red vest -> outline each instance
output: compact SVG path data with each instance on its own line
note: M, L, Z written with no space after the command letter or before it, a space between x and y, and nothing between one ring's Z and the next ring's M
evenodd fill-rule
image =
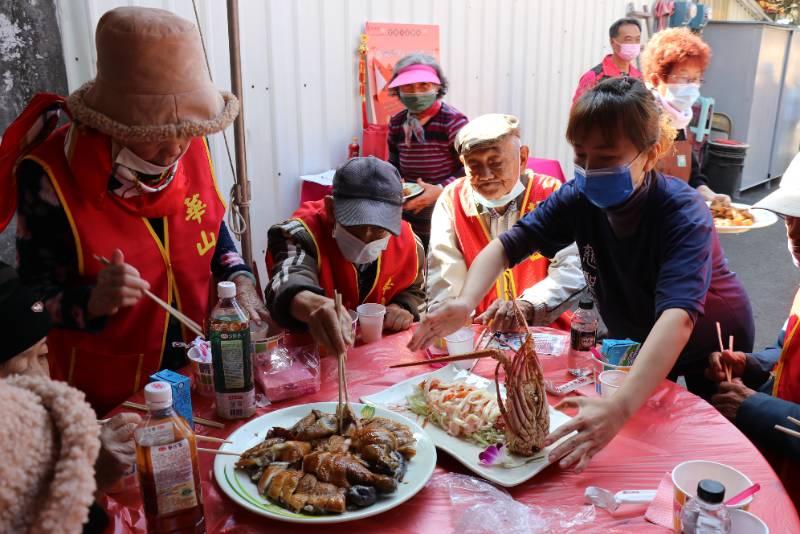
M71 281L76 284L93 284L103 266L93 255L110 257L116 247L124 252L125 262L135 267L150 284L151 291L165 301L177 303L178 309L202 325L207 314L211 263L225 206L217 189L209 152L204 139L194 139L180 161L173 181L161 192L123 200L107 190L111 168L111 138L95 131L74 127L70 135L69 125L59 129L25 158L37 162L47 173L70 223L77 253L79 279ZM94 333L55 328L48 335L49 356L52 375L82 390L98 413L104 413L144 386L150 375L159 369L166 342L167 313L146 296L135 305L123 308L108 318L102 332ZM163 244L154 231L147 218L161 218L163 222ZM184 340L195 336L183 329Z
M333 298L335 289L341 293L344 306L353 311L360 303L378 303L386 305L392 301L395 296L412 286L417 277L418 268L417 245L413 232L409 224L403 220L400 236L390 236L388 245L378 259L376 278L372 288L364 299L360 299L357 268L342 255L333 236L334 221L327 213L323 200L303 203L291 217L303 224L315 242L319 282L327 297ZM274 261L268 251L266 261L270 273L274 266Z
M775 369L775 379L773 389L773 396L795 403L800 403L800 290L798 290L792 306L786 328L782 352L778 363Z
M550 261L540 254L536 253L512 268L506 270L496 281L494 291L489 291L476 309L476 314L482 313L497 299L518 298L524 290L547 278ZM462 204L462 191L467 180L463 177L456 185L453 192L453 207L455 232L467 267L469 268L477 256L489 243L491 239L490 233L483 220L479 215L468 215ZM520 212L520 218L534 210L538 204L559 188L561 184L559 180L549 176L528 172L529 178ZM563 330L569 330L569 321L571 314L565 313L550 326Z

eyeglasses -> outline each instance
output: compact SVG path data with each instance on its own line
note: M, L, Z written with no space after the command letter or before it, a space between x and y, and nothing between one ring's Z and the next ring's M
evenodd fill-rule
M678 83L683 84L690 83L703 84L705 80L702 78L692 78L688 76L684 75L667 75L667 81L671 83Z

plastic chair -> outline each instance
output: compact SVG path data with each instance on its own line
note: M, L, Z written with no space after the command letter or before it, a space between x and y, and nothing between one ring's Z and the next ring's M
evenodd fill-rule
M696 126L690 126L689 128L694 135L696 143L701 143L705 140L706 136L710 134L713 113L713 109L715 105L715 100L710 97L701 97L698 98L697 105L699 107L699 111L694 115L697 117Z
M554 160L529 157L527 161L526 168L530 169L537 173L548 175L558 179L561 183L565 183L566 179L561 166L558 160Z
M727 114L719 112L714 112L712 117L711 126L711 130L709 136L710 140L721 139L730 139L732 132L732 119Z

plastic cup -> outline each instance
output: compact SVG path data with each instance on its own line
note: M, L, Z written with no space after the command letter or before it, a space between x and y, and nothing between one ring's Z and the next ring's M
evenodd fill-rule
M383 324L386 311L385 306L375 303L368 303L357 306L358 322L360 328L362 341L365 343L372 343L378 341L382 338Z
M474 351L474 331L470 328L464 327L444 338L447 344L448 354L452 356L468 353ZM478 359L473 360L467 360L452 362L454 366L460 369L470 369Z
M193 347L186 353L191 362L193 373L193 382L195 387L195 391L201 396L214 397L213 365L210 354L204 356L197 347Z
M603 371L599 376L600 390L601 397L610 397L618 391L622 385L628 373L618 370Z
M765 523L758 517L746 511L738 509L730 510L731 522L731 529L730 534L769 534L769 529Z
M680 519L682 508L690 497L694 499L698 482L703 479L710 479L719 481L725 488L725 494L724 499L728 499L733 496L750 487L753 483L749 478L737 469L721 463L703 460L691 460L677 465L673 470L671 476L673 484L673 524L676 531L680 531L681 523ZM728 507L732 509L747 510L752 502L754 496L750 496L739 503Z

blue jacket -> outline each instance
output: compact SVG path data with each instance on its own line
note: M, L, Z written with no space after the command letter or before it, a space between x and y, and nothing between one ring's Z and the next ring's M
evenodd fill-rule
M784 456L796 457L800 456L800 439L785 434L774 429L776 424L800 431L786 417L790 416L800 420L800 404L794 403L771 396L774 378L770 378L762 384L757 393L746 399L739 408L736 418L735 424L748 438L760 448L766 449ZM756 364L763 372L769 372L775 367L782 351L786 331L782 330L776 343L760 352L755 352L749 355L753 358L750 363Z

